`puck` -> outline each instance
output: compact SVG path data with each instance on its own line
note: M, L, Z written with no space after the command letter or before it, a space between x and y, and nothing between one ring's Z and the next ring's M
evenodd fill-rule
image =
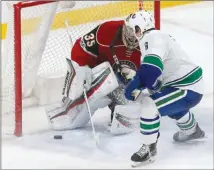
M54 135L54 139L62 139L62 135Z

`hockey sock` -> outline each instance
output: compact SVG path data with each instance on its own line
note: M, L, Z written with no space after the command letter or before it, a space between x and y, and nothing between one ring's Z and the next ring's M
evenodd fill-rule
M195 132L195 128L197 123L194 117L193 113L189 112L186 114L178 120L177 121L177 126L183 131L185 131L185 133L190 134Z

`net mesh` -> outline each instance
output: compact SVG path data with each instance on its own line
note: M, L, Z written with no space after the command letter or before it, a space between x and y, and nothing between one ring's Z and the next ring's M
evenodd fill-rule
M14 10L12 4L17 3L14 1L12 2L8 2L9 12L9 16L6 39L3 45L3 54L1 58L2 64L1 88L2 114L2 125L3 134L13 134L15 122L15 85L14 80L15 76L14 67L14 55L16 51L14 48L14 35L14 25L21 25L22 72L22 99L27 100L33 94L33 90L38 76L51 77L64 76L66 72L66 63L65 58L69 57L71 48L68 35L66 31L64 22L68 19L69 27L69 32L71 33L73 42L78 38L86 33L97 25L107 20L113 20L122 19L127 15L138 10L139 8L139 1L76 1L74 8L64 8L69 6L69 1L65 1L48 3L31 6L21 9L21 22L14 20ZM154 9L154 1L143 1L142 5L144 9L151 11ZM28 131L29 127L25 127L25 124L34 124L35 120L29 121L28 115L23 115L23 127Z

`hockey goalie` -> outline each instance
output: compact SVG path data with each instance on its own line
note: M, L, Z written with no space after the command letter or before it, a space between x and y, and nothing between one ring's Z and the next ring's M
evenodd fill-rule
M139 68L141 55L138 42L134 35L130 34L130 31L126 27L123 20L116 21L110 21L102 23L86 34L78 39L77 39L72 48L71 53L71 58L72 62L67 58L68 66L68 71L63 92L64 96L62 102L56 106L47 107L47 114L53 129L58 130L73 129L85 126L89 121L90 119L83 93L85 88L91 111L93 115L98 108L102 108L108 106L111 111L111 117L109 127L110 132L114 134L124 134L132 131L137 123L139 115L138 107L132 102L125 99L124 94L124 87L135 75L137 69Z

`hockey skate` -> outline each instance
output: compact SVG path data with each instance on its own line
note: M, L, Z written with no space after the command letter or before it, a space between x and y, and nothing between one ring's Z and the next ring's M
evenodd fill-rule
M132 155L131 159L132 163L132 164L133 169L134 167L138 167L142 165L145 165L151 163L155 161L155 157L157 153L157 147L156 149L157 143L157 142L154 143L150 145L147 145L143 144L143 145L137 152Z
M205 136L205 132L202 130L201 129L198 124L198 122L195 127L195 131L193 133L189 134L188 135L186 131L180 131L176 133L175 133L173 137L174 141L179 142L184 142L192 140L197 139L203 138Z

